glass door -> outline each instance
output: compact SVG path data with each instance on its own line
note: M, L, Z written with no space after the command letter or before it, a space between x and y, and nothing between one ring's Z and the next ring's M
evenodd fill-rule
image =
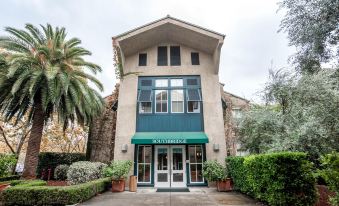
M165 145L160 145L155 147L155 187L186 187L186 175L185 171L186 167L185 160L186 160L185 155L185 145L175 145L171 146Z
M171 146L171 187L186 187L186 183L185 164L186 157L185 159L185 146Z

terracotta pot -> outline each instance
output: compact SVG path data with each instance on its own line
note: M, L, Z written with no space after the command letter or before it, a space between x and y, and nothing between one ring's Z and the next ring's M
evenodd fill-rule
M11 185L8 183L3 183L5 184L0 184L0 191L2 191Z
M119 180L112 180L112 192L123 192L125 189L125 180L123 179Z
M228 179L221 181L217 181L217 189L219 192L232 191L233 188L232 181L230 178L226 178Z

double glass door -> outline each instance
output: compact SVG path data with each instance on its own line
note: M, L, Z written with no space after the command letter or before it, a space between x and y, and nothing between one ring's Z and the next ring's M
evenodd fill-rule
M185 154L185 145L156 145L155 148L155 187L186 187L186 168L185 159L186 161Z

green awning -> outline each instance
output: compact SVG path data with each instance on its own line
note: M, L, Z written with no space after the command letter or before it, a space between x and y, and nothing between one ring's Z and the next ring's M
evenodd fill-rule
M133 136L131 140L132 144L199 144L208 143L208 138L204 132L136 132L134 136Z

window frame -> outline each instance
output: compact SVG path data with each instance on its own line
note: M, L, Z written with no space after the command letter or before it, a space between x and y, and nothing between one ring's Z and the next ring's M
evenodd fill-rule
M182 89L174 89L170 90L171 92L171 113L176 114L185 113L184 104L185 106L185 98L184 91L186 90ZM179 101L174 101L172 97L172 92L174 91L182 91L182 96L183 100ZM173 112L173 102L182 102L182 112Z
M140 67L147 66L147 53L139 53L139 59L138 66ZM141 63L140 59L141 61L141 55L145 55L145 65L141 65L140 63Z
M201 105L200 107L201 101L191 101L187 100L186 102L187 108L187 113L190 114L196 114L201 113ZM188 107L189 102L198 102L198 107L199 111L197 111L189 112L189 105Z
M168 101L169 103L168 99L169 101L168 89L156 89L154 94L155 108L155 113L158 114L165 114L169 113L168 108ZM160 100L162 105L163 101L166 101L166 112L160 111L162 112L157 112L157 98L156 100L157 92L160 91L160 92L165 91L166 93L166 95L167 99L165 100L160 99L162 100ZM163 107L161 105L161 111Z
M136 169L137 179L137 183L151 183L152 181L152 170L153 154L153 150L152 145L138 145L137 152ZM138 179L139 173L139 164L145 165L149 165L150 167L150 181L148 182L139 182L139 177ZM144 163L139 163L139 155L140 147L150 147L151 150L149 151L151 152L150 157L150 162L148 163L142 162ZM143 154L144 156L146 155L144 154Z
M157 49L157 66L168 66L168 46L158 46ZM160 51L159 53L160 48L163 48L165 52L164 55L167 57L164 57L164 63L160 64L159 60L160 54L159 55ZM167 49L164 49L165 48Z
M200 65L200 56L199 52L191 52L191 64L195 66L198 65ZM197 55L197 63L196 63L192 60L194 59L193 55Z
M181 66L181 48L182 47L178 46L173 45L173 46L168 47L170 48L170 66ZM174 55L174 49L178 49L178 56L176 55ZM175 62L176 59L174 58L178 58L178 62L178 64L175 64L171 62ZM172 50L173 48L173 51ZM173 56L172 54L173 53Z
M152 90L148 89L141 89L139 92L137 100L138 100L138 106L139 105L138 109L138 113L141 114L152 114L152 107L153 109L152 102L152 94L153 94ZM150 91L150 101L139 101L140 100L140 96L142 91ZM150 112L141 112L141 104L143 103L147 103L149 102L151 105Z
M191 160L189 163L189 169L190 183L195 184L205 183L205 180L203 176L202 175L202 180L201 182L195 181L194 182L192 181L191 168L192 170L191 165L195 164L194 165L202 164L201 165L202 167L200 168L203 168L204 158L204 149L202 145L192 145L188 145L187 149L188 155L188 160L190 160L189 157L190 159L189 147L190 147L194 146L195 150L196 153L196 147L200 146L199 147L201 148L201 155L202 153L201 159L201 163L191 163Z

